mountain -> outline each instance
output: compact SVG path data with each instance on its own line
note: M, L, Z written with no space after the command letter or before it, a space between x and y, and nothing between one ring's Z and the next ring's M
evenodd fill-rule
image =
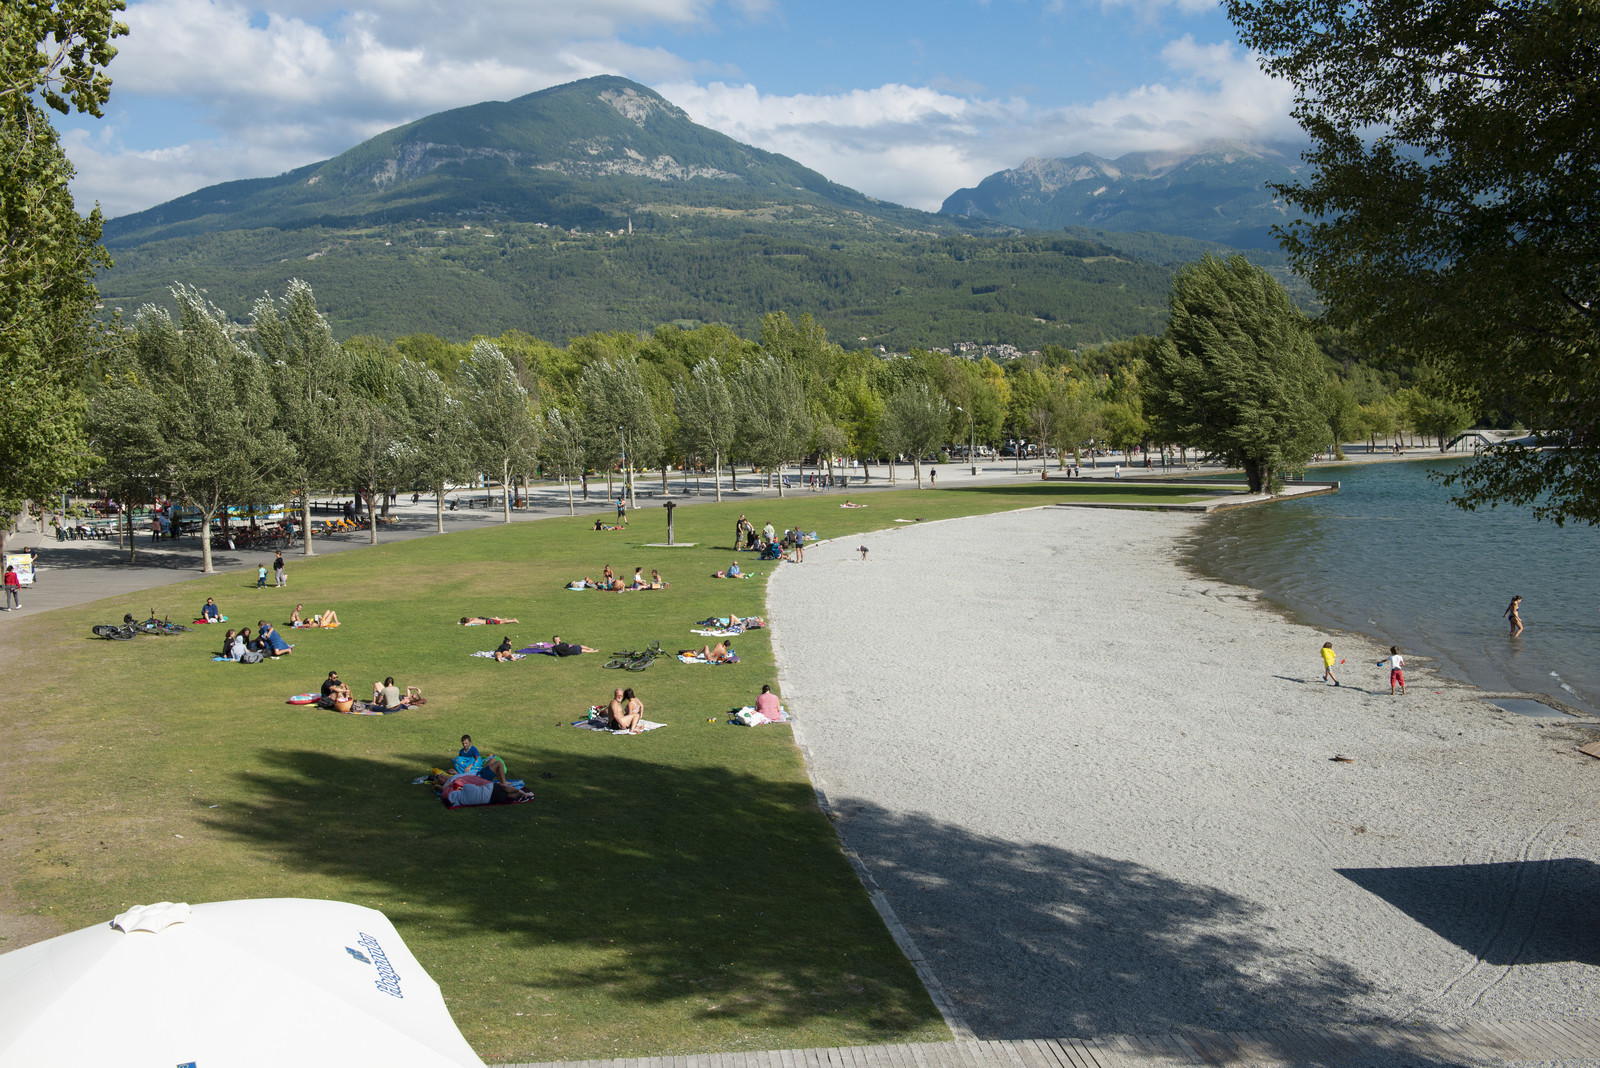
M280 293L292 277L306 280L339 336L431 333L457 340L518 329L554 342L599 330L649 331L662 323L722 322L751 337L767 311L811 312L840 343L882 345L894 351L965 341L1033 348L1090 344L1163 328L1172 267L1197 257L1195 241L1084 230L1038 235L1000 222L917 211L867 197L782 156L755 148L693 123L683 111L646 87L620 78L601 76L513 99L454 109L387 131L331 159L274 177L224 183L107 223L103 234L117 264L97 280L104 308L129 314L145 303L170 303L169 286L179 281L201 286L216 305L242 320L262 292Z
M1293 182L1297 168L1261 152L1236 145L1215 144L1190 154L1133 153L1111 160L1088 154L1062 159L1029 158L1018 168L992 173L975 188L958 190L941 205L942 215L1001 222L1022 228L1052 230L1078 226L1125 232L1151 231L1225 244L1244 249L1276 248L1269 227L1289 221L1286 209L1267 184Z
M112 249L156 240L241 229L370 226L440 215L482 215L497 220L541 222L566 229L625 226L629 214L668 207L738 210L806 206L852 211L888 220L910 221L925 214L882 203L836 183L784 156L749 146L695 123L682 110L644 86L619 77L594 77L503 102L488 102L442 112L380 134L334 158L274 177L222 183L105 224L104 241Z

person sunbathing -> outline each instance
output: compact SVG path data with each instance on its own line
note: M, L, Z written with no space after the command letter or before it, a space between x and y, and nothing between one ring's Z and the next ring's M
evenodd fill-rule
M308 619L303 619L301 614L303 605L297 604L291 615L290 623L293 628L311 628L339 626L336 612L332 609L320 614L315 614Z
M533 799L534 793L518 787L514 787L500 781L491 781L475 775L438 772L432 778L438 794L453 807L485 805L495 803L503 803L516 799Z
M868 507L865 505L857 504L852 501L847 499L844 503L839 506L842 508L855 508Z
M627 731L634 734L640 733L642 728L642 703L635 695L633 689L629 688L620 693L621 710L612 714L613 729Z
M591 706L591 710L598 714L600 723L609 729L614 729L617 721L625 712L626 708L623 688L617 688L608 704Z
M594 582L586 576L582 579L573 581L568 583L566 588L570 590L582 590L592 588L598 588Z
M579 643L564 643L558 635L554 635L551 640L551 652L558 657L565 657L598 652L596 648L586 646Z
M663 589L668 588L670 584L662 579L658 571L653 569L651 573L652 578L649 588L654 589Z
M680 655L685 655L711 663L719 663L731 661L733 652L731 646L725 642L720 642L713 646L703 646L701 650L682 650Z
M408 708L413 703L420 703L421 693L417 687L406 687L406 695L402 698L399 689L396 685L394 677L388 676L381 684L375 683L374 688L373 704L379 708L402 709Z
M486 625L504 625L521 622L518 619L511 617L483 616L469 616L460 618L459 625L467 626Z
M502 641L498 647L494 650L494 659L498 661L509 662L514 659L511 642L508 635L503 637Z

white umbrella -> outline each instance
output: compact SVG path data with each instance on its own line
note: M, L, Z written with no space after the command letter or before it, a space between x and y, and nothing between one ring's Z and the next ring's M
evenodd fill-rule
M426 974L386 917L376 910L343 902L299 899L260 899L190 905L165 903L132 909L115 920L0 955L0 1066L77 1065L218 1068L276 1068L293 1063L418 1068L483 1068L448 1013L437 984Z

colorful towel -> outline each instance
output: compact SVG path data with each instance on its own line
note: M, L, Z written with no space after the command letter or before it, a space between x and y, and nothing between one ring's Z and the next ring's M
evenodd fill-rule
M582 729L624 735L634 733L628 730L613 730L596 721L585 719L573 723L572 726ZM666 726L667 724L645 720L641 720L639 727L639 732L646 732Z
M404 704L394 707L381 707L369 701L358 701L353 703L350 711L342 714L359 715L386 715L407 709L409 706Z
M739 663L738 653L730 653L728 659L719 661L710 661L698 656L690 656L679 653L677 658L681 663L690 664L715 664L722 665Z
M468 654L472 657L480 658L495 659L497 655L492 651L479 651ZM520 653L514 652L509 654L511 660L519 660L525 658L526 653Z
M739 636L744 633L743 628L729 628L727 629L692 629L691 633L704 636L713 636L720 637Z
M540 642L515 651L517 654L526 655L556 655L554 652L553 644L548 642Z

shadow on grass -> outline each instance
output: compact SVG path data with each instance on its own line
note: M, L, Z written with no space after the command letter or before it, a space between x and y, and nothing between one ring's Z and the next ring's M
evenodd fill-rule
M1278 915L1255 902L1215 887L1180 880L1135 862L1067 849L985 836L917 814L898 813L851 801L840 809L844 836L863 857L977 1036L988 1039L1164 1033L1196 1029L1235 1031L1347 1021L1357 1014L1356 999L1374 989L1354 968L1330 956L1310 955L1274 944L1269 933Z
M628 748L649 748L651 738L595 735L592 756L500 747L512 777L524 777L539 799L531 804L448 811L425 785L410 785L439 755L376 759L337 757L315 751L264 751L250 760L257 770L239 775L255 798L242 810L206 814L211 827L285 861L291 869L348 881L352 892L408 904L385 909L433 973L493 946L497 973L529 988L588 992L609 1012L632 1013L630 1006L675 1002L679 1019L734 1020L741 1026L782 1030L828 1016L862 1041L938 1024L939 1016L862 891L806 783L763 780L721 767L669 767L624 755Z

